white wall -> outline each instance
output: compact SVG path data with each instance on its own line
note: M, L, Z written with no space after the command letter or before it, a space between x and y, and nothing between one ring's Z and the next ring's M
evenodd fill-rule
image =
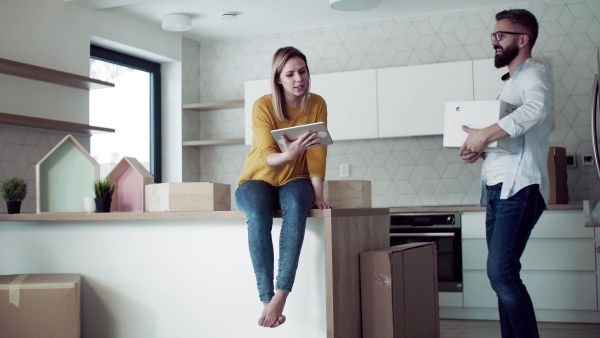
M86 76L89 72L89 50L90 12L75 6L66 6L63 0L3 0L0 5L0 58L12 60ZM87 114L89 101L87 91L0 74L0 112L22 115L49 118L87 124L88 118Z

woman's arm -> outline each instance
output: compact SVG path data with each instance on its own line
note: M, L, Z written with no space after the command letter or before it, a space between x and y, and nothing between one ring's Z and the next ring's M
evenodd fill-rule
M312 207L316 209L330 209L333 207L324 201L323 190L323 184L324 180L322 178L318 177L312 177L311 180L315 196L315 200L313 203Z

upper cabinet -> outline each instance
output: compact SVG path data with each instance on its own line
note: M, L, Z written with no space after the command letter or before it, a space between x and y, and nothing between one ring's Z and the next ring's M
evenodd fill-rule
M421 135L443 135L444 110L446 101L473 101L473 80L472 61L457 62L377 69L377 93L379 138L412 136Z
M499 69L494 66L494 59L481 59L472 61L473 63L473 73L474 95L474 100L478 101L491 100L496 100L502 88L503 84L501 77L509 71L505 66Z
M323 97L327 104L328 118L328 129L334 141L339 140L373 139L378 137L377 126L377 92L376 69L366 70L321 74L311 76L311 91Z
M244 123L245 127L245 145L251 145L252 141L252 109L254 104L257 99L271 92L269 81L267 78L262 80L245 81L245 108L244 113L245 119Z
M377 105L376 82L376 70L362 70L356 71L311 75L311 90L310 91L323 97L327 104L328 118L327 127L334 141L377 138ZM245 132L246 144L251 144L252 136L251 124L252 110L255 101L262 96L271 92L269 81L265 80L247 81L245 85Z
M445 103L449 101L495 100L502 87L501 76L507 72L507 68L495 69L493 59L443 63L321 74L311 76L311 92L321 95L325 99L328 109L328 128L334 141L432 135L443 135ZM270 93L269 80L246 81L245 94L245 112L246 144L251 144L252 134L251 126L252 108L255 101L263 95Z

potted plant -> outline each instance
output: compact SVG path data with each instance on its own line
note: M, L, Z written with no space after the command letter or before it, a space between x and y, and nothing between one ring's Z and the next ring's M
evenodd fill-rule
M27 193L27 181L17 177L13 177L0 182L0 194L5 201L6 201L8 214L16 214L20 213L21 204L22 200L26 197Z
M116 183L114 184L111 183L108 178L103 179L99 179L94 181L93 187L95 195L96 211L99 212L110 212L110 209L112 200L112 196L116 188Z

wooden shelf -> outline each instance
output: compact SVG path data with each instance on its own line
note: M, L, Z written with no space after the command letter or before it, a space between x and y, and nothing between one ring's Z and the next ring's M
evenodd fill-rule
M10 60L0 58L0 73L41 81L57 84L65 86L88 90L114 87L114 84L98 80L83 76L42 67Z
M240 100L223 101L217 102L206 102L186 104L183 105L183 109L187 109L191 110L202 111L217 110L221 109L244 108L244 99Z
M188 141L184 141L183 144L184 147L194 147L211 146L234 145L243 145L245 141L245 139L241 138L239 139L231 139L209 140L204 140Z
M73 133L91 134L106 133L114 133L116 129L105 128L70 122L41 118L10 114L0 112L0 124L24 127L37 128L49 130L55 130Z

